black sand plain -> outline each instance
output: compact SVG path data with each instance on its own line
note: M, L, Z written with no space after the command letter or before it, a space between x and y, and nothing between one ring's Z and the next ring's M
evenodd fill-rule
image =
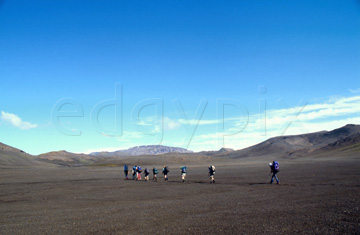
M358 153L349 153L334 152L302 157L279 157L273 156L233 159L214 157L203 158L174 156L152 156L125 158L96 163L90 166L76 167L43 166L21 167L1 167L0 172L0 234L296 234L360 234L360 158ZM125 162L131 166L141 164L142 168L155 166L160 169L164 163L170 166L169 181L165 183L160 173L158 182L124 180L123 170L122 166ZM281 169L279 174L280 184L269 184L270 179L268 163L275 159L279 161ZM211 184L207 175L207 167L210 163L216 165L216 184ZM181 183L180 167L185 163L188 168L187 182Z

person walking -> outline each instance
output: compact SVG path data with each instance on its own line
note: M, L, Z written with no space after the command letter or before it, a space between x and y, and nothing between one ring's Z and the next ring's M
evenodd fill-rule
M149 180L149 177L150 173L148 169L149 168L145 168L144 173L144 180L147 181Z
M162 172L164 176L164 180L167 181L168 181L168 176L167 176L169 172L168 166L165 166L164 164L163 171L164 172Z
M209 165L208 171L208 175L210 178L210 183L213 184L215 183L215 177L214 179L215 171L215 166L211 165L210 167Z
M128 165L125 164L124 167L125 180L128 180Z
M278 185L280 183L278 179L277 174L279 171L279 163L277 161L273 161L273 163L269 163L270 168L271 170L270 175L271 173L273 174L271 179L270 184L272 184L274 180L275 177L276 180Z
M137 180L141 181L141 174L142 170L141 166L138 166L137 169Z
M137 177L136 176L137 166L135 165L132 170L133 179L134 181Z
M153 180L156 181L157 181L157 174L159 173L157 169L154 167L153 168Z
M182 182L184 183L185 182L185 178L187 173L187 167L186 166L182 166L181 168L181 172Z

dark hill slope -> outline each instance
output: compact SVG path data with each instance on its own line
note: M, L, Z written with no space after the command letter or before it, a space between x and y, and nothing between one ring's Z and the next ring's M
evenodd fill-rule
M306 134L290 136L283 136L271 138L263 142L245 149L239 150L230 154L229 156L234 158L252 156L273 155L284 156L297 155L302 156L321 151L325 151L336 150L336 149L360 144L360 125L349 124L343 127L330 131L324 131Z
M0 143L0 166L3 167L11 167L42 166L46 166L47 164L38 161L34 159L33 155L28 154L23 151L13 147Z
M99 159L101 159L101 157L93 156L85 154L78 154L65 151L55 151L47 153L36 156L36 159L41 160L39 161L47 162L59 165L66 166L79 166L86 165L95 161Z

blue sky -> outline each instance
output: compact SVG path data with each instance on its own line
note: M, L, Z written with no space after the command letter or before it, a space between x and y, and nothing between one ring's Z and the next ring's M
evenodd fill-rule
M1 81L0 104L0 142L19 148L34 155L55 150L65 150L73 152L85 152L124 149L136 145L161 144L188 148L195 151L214 150L224 147L240 149L274 136L304 133L337 128L349 123L360 124L360 0L334 1L264 1L89 1L14 1L2 0L0 4L0 77Z

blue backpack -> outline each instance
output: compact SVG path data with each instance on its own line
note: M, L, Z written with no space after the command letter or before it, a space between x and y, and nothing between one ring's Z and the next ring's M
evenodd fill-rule
M274 161L273 164L274 169L277 171L279 171L279 163L276 161Z
M182 167L181 168L181 172L183 173L187 173L187 168L188 167L184 166Z

